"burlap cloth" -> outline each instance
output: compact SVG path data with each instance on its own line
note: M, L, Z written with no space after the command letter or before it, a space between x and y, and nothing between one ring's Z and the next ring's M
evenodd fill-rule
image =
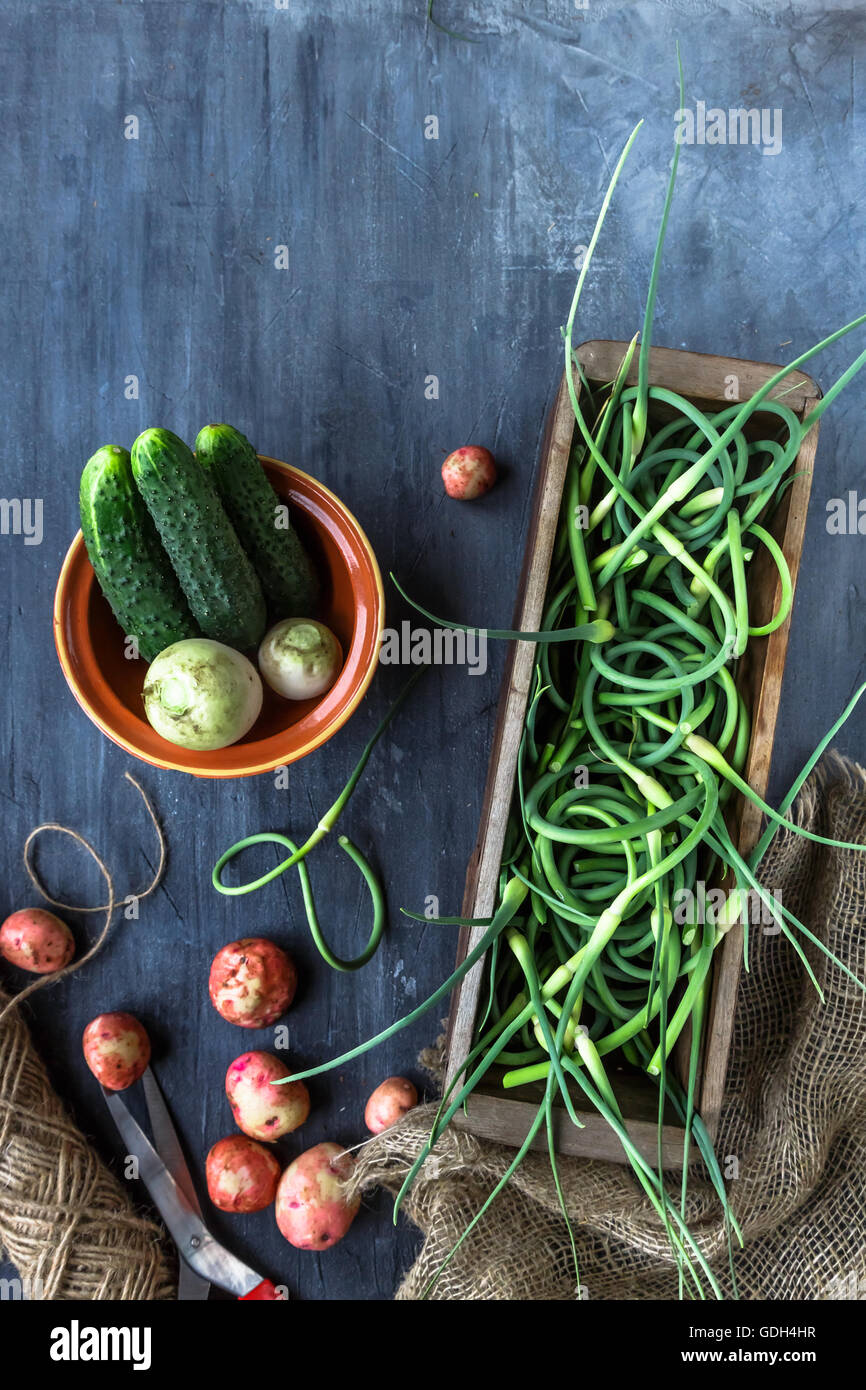
M863 992L816 948L806 950L827 999L823 1005L784 936L751 932L750 973L742 977L717 1154L740 1174L727 1185L746 1243L733 1260L740 1299L866 1299L866 1007ZM573 1300L577 1295L571 1254L545 1154L531 1153L449 1265L429 1297L450 1300ZM561 1159L560 1174L578 1248L582 1296L592 1300L673 1299L678 1297L677 1276L661 1225L626 1167L592 1160ZM866 856L820 846L788 832L780 832L761 867L761 879L861 979L866 980ZM417 1300L512 1158L514 1151L452 1129L441 1139L403 1208L425 1235L422 1250L395 1297ZM837 840L866 843L866 771L831 755L804 787L794 810L800 824ZM425 1139L436 1107L426 1105L361 1150L355 1180L361 1191L381 1185L395 1192ZM718 1201L698 1164L690 1175L687 1217L728 1298L731 1294L726 1241Z

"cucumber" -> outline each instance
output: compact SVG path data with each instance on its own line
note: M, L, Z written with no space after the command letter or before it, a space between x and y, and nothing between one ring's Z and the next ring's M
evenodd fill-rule
M116 446L104 446L88 460L81 475L79 498L81 526L86 549L101 589L125 635L135 640L139 654L149 663L170 644L200 634L150 516L134 484L129 451Z
M227 424L205 425L196 438L196 457L200 466L210 476L242 544L256 569L274 618L313 617L319 588L312 565L295 531L287 524L279 525L275 510L280 500L270 483L252 445L243 434Z
M154 428L144 431L133 443L131 458L134 480L155 524L194 617L205 636L243 651L257 645L265 632L267 618L265 601L257 576L205 471L199 467L190 448L177 436L167 429Z

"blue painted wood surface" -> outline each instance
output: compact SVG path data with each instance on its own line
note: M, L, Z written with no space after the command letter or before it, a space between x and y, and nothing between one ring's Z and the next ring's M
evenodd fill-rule
M25 833L42 819L74 824L104 853L124 891L142 884L153 861L152 837L122 773L131 761L90 726L66 688L52 648L51 601L59 564L76 527L77 479L84 460L102 443L128 444L145 425L166 425L190 440L206 420L229 419L266 451L316 474L357 512L381 559L419 596L452 616L503 622L510 618L537 449L560 369L560 329L572 294L576 249L587 242L613 162L636 119L647 120L611 212L582 307L579 337L629 337L639 325L675 125L675 37L682 43L688 106L782 110L781 150L739 145L684 147L659 294L657 342L781 362L863 309L865 16L853 4L619 3L437 4L440 21L478 40L464 43L426 24L423 0L216 3L182 0L71 5L7 0L1 19L2 202L2 496L45 499L43 543L0 535L6 692L2 708L2 914L34 900L19 863ZM133 1009L153 1032L157 1070L199 1174L208 1145L233 1129L221 1082L231 1058L265 1036L232 1030L207 1003L206 978L212 953L236 934L267 933L297 955L303 986L289 1018L295 1058L313 1063L373 1033L425 997L453 962L453 932L399 917L435 894L444 913L457 911L479 812L503 653L495 651L484 677L447 669L431 675L375 755L346 820L385 876L392 917L376 961L352 979L332 975L306 940L296 883L286 878L250 899L221 899L208 884L213 860L236 837L265 827L304 831L330 803L402 677L383 668L358 715L330 745L294 769L286 792L267 777L225 785L143 770L167 831L170 859L164 885L81 976L37 998L28 1013L57 1087L107 1157L117 1149L78 1044L84 1023L101 1009ZM779 729L773 786L780 793L864 674L864 535L827 533L827 501L866 489L862 444L863 384L854 385L822 430ZM304 1299L389 1299L417 1240L381 1198L369 1202L344 1243L321 1256L294 1251L277 1234L271 1213L213 1222L235 1249ZM438 1031L431 1016L379 1051L312 1085L314 1114L282 1147L287 1156L320 1139L361 1140L365 1096L389 1072L419 1075L413 1059ZM346 948L366 935L365 905L352 872L326 847L311 863L328 932ZM484 502L465 507L444 499L437 470L446 452L469 441L494 449L502 481ZM101 884L83 860L47 844L40 863L60 896L94 901ZM825 388L863 345L862 333L831 349L814 369ZM866 711L839 737L840 748L863 758Z

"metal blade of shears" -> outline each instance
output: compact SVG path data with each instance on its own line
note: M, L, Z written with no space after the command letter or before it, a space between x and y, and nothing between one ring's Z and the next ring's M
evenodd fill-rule
M200 1214L192 1205L118 1094L102 1087L105 1101L125 1145L127 1153L138 1160L138 1172L177 1247L180 1256L187 1261L196 1273L239 1297L243 1297L263 1283L261 1276L222 1247L209 1233Z
M156 1150L194 1210L201 1216L201 1209L189 1169L183 1154L179 1139L164 1098L151 1068L147 1067L142 1078L145 1098ZM179 1266L178 1289L178 1301L201 1301L207 1299L210 1287L210 1281L197 1274L183 1258Z

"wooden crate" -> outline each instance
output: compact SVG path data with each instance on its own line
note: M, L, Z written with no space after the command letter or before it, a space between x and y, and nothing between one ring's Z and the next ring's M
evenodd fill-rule
M462 916L488 918L496 908L499 871L515 778L518 753L536 649L533 643L512 643L506 664L477 840L468 868ZM540 626L564 481L576 426L564 376L546 426L518 592L514 628L532 631ZM766 792L791 616L769 637L751 638L736 678L752 716L751 741L744 775L760 796ZM715 954L712 992L697 1091L698 1108L713 1139L718 1127L742 960L742 927L733 928ZM735 378L737 398L746 400L779 369L769 364L655 347L650 353L649 384L666 386L705 408L723 408ZM504 1091L499 1084L503 1069L493 1069L453 1122L475 1133L513 1145L523 1142L543 1091L541 1084ZM805 438L793 470L794 476L768 526L781 545L795 584L803 541L818 427ZM631 1137L653 1163L657 1155L657 1088L649 1078L623 1069L610 1075ZM579 1095L574 1098L586 1127L577 1129L562 1110L557 1111L556 1141L559 1152L624 1162L623 1149L605 1121ZM481 960L454 991L447 1034L446 1084L459 1073L471 1043L485 966ZM763 547L749 568L751 611L755 625L767 622L779 602L777 572ZM613 381L627 345L623 342L594 341L583 344L576 354L591 384ZM802 372L792 372L775 392L801 419L821 396L816 383ZM757 840L762 818L752 803L741 797L734 825L739 852L746 854ZM672 1113L664 1124L663 1149L666 1166L682 1166L684 1133ZM461 930L457 961L464 959L483 933L484 927ZM627 381L636 382L636 358ZM536 1147L547 1145L542 1134Z

